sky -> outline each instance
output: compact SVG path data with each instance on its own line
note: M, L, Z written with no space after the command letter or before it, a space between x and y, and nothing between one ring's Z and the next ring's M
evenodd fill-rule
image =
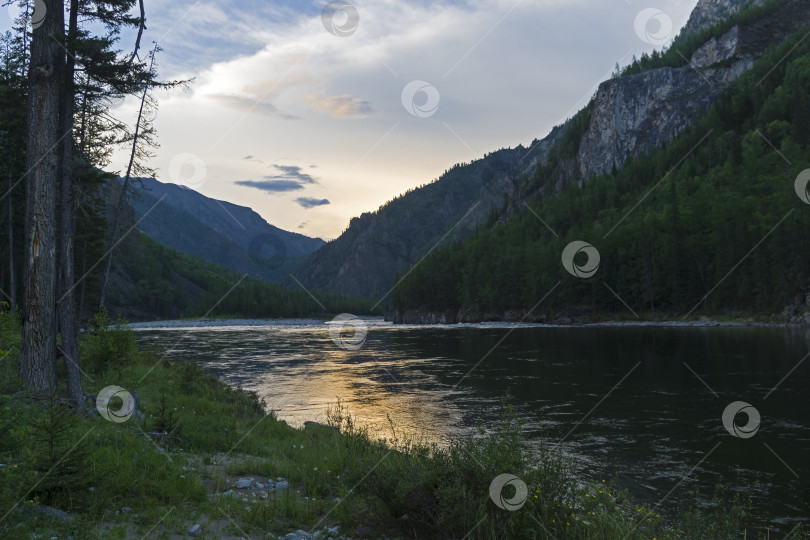
M449 1L349 0L327 1L207 0L145 0L147 27L143 40L144 50L155 40L164 50L158 57L160 75L166 79L194 79L188 89L157 94L160 105L155 122L160 146L152 163L158 180L186 185L208 196L250 207L276 227L329 240L340 235L352 217L375 209L401 193L434 180L456 163L472 161L500 148L529 145L584 106L618 63L625 65L635 56L670 44L698 0L487 0ZM135 124L137 100L129 98L114 110L117 117ZM108 170L125 171L128 150L120 149ZM120 47L129 50L135 36L124 33Z

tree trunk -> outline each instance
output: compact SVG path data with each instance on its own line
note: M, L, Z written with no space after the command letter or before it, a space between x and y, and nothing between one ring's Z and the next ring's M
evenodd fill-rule
M63 57L60 41L64 31L64 18L62 2L54 0L43 0L40 5L46 10L42 25L33 30L31 45L31 64L29 70L29 95L27 107L27 157L25 263L25 293L22 326L22 342L20 358L20 377L25 384L37 391L52 393L56 387L55 359L56 339L55 295L56 277L56 210L59 164L59 104Z
M14 255L13 228L13 214L12 191L13 187L11 170L8 166L8 176L9 188L7 197L8 211L8 234L9 256L9 285L10 289L9 293L10 309L12 314L16 314L16 285L15 278Z
M77 24L78 0L71 0L66 49L66 61L61 98L60 135L62 139L61 150L62 155L59 215L59 265L58 280L59 300L57 304L58 323L62 344L61 351L65 364L68 395L78 410L83 411L85 402L82 391L81 374L79 367L78 347L75 320L74 273L74 257L75 215L73 188L74 153L73 138L73 117L75 94L74 76L75 64L72 41L76 36Z
M83 166L86 162L85 151L85 147L87 107L87 101L88 95L86 91L83 94L81 110L81 120L79 136L79 156L81 156ZM75 320L76 324L76 333L78 333L80 321L84 312L84 303L87 283L87 279L82 279L81 283L77 316ZM84 223L83 231L82 266L81 275L86 277L87 259L87 250L86 223Z
M86 289L87 279L83 279L81 283L78 308L76 320L76 332L78 332L79 323L83 313L84 313L84 309ZM88 249L86 236L83 241L82 254L82 264L81 275L86 275L87 263L87 249Z

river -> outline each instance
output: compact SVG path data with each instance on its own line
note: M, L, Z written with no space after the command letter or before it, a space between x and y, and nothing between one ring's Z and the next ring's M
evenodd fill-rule
M643 501L671 509L698 489L707 498L718 481L733 489L753 491L756 520L785 533L801 521L810 523L810 359L810 329L777 327L540 326L487 324L442 326L394 326L379 320L368 320L354 342L349 331L342 341L333 339L328 326L317 321L292 321L263 326L135 328L140 345L159 344L170 358L186 358L200 363L224 382L258 392L281 419L296 427L308 420L325 422L326 410L340 399L358 421L380 437L391 436L391 422L400 433L443 444L451 437L474 432L475 428L493 429L501 416L500 402L506 394L523 422L530 447L543 441L561 445L585 478L613 479ZM724 427L723 415L735 422Z

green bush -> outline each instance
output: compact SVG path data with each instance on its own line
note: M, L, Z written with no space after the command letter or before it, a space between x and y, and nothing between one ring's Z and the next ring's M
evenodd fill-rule
M72 494L93 484L89 457L90 453L88 444L82 444L87 433L74 409L65 401L52 396L42 402L31 405L27 418L25 447L26 459L26 467L32 471L37 480L31 488L31 494L47 504L61 504L71 499Z
M136 360L139 355L134 335L127 322L119 316L115 322L110 321L105 309L94 316L92 323L81 336L79 345L80 357L85 366L91 371L97 373L104 373L111 367L116 367L120 370L122 366Z

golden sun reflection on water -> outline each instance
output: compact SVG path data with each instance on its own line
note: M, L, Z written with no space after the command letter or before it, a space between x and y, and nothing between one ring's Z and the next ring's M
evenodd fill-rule
M402 382L381 363L368 358L359 358L357 352L325 347L321 352L317 365L286 382L282 397L272 390L279 383L278 374L266 373L255 388L279 418L294 427L301 427L307 421L327 423L327 412L340 405L352 418L357 426L367 428L372 438L408 440L442 444L449 440L450 434L462 421L460 412L446 401L443 395L426 395L424 391Z

